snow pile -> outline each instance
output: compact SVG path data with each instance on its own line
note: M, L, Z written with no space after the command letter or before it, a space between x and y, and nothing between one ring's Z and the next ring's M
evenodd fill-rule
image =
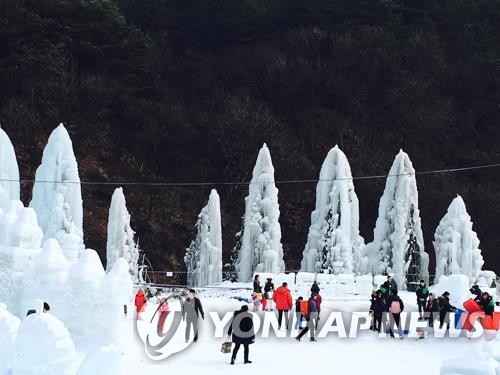
M94 306L96 306L96 314L94 320L96 326L96 330L116 345L120 342L121 334L119 330L119 322L123 314L123 305L127 305L130 301L132 293L132 282L129 270L129 265L123 258L119 258L112 269L103 277L100 288L101 292Z
M470 355L459 358L449 359L442 362L440 373L442 375L496 375L500 374L500 365L498 355L498 349L500 342L497 337L496 341L488 342L481 342L483 341L474 342L472 348Z
M21 313L25 314L27 310L32 309L37 300L47 301L51 306L51 312L61 320L65 320L67 316L68 304L68 294L69 290L67 284L69 264L62 252L58 242L54 238L49 238L44 244L42 251L34 260L31 268L24 273L23 283L23 287L21 295Z
M84 250L82 229L83 217L83 206L78 168L71 140L68 133L61 123L52 133L44 150L41 164L36 171L36 181L33 188L33 195L30 206L34 208L37 214L40 226L44 233L45 239L55 237L59 242L65 255L70 262L75 261L79 253Z
M16 375L70 375L74 374L76 357L75 348L72 340L67 330L62 322L49 313L37 313L29 316L23 321L18 330L16 341L16 354L13 372Z
M359 202L354 188L350 166L346 156L336 145L329 152L322 165L316 191L316 206L311 215L311 224L300 270L307 272L319 272L339 274L352 273L367 273L367 261L362 255L364 248L364 240L359 233Z
M252 273L268 272L277 274L285 270L281 240L281 228L279 222L280 214L278 200L278 191L274 182L274 169L269 151L265 143L259 152L253 172L253 176L249 186L249 194L245 199L246 205L242 238L235 250L238 257L236 269L240 283L250 281Z
M66 319L68 329L73 333L89 335L98 334L95 322L96 318L95 315L96 305L101 293L106 294L105 290L100 290L100 283L105 274L104 268L96 251L91 249L86 249L80 256L77 261L70 267L68 279L71 295L68 303L70 307L69 312L70 316Z
M477 283L480 287L485 288L490 288L493 282L496 278L496 275L494 271L484 270L480 272L477 281Z
M1 345L0 356L0 374L4 374L8 368L11 368L15 354L15 341L18 329L20 324L20 320L9 312L4 304L0 303L0 341Z
M8 204L10 200L20 200L20 194L19 169L14 148L8 136L3 129L0 128L0 208L5 208Z
M438 280L441 275L460 274L467 275L472 282L476 282L484 262L479 247L479 240L476 233L472 229L473 224L469 215L467 212L465 204L461 196L457 196L450 205L446 214L440 222L436 230L435 235L434 247L436 254L436 277Z
M109 211L109 215L107 231L107 264L106 269L108 272L112 269L119 258L121 257L125 259L129 265L129 271L134 281L139 281L138 269L139 253L139 249L134 239L135 233L130 225L130 221L131 217L127 209L125 197L122 188L116 188L113 194Z
M450 301L452 305L458 308L463 309L463 302L467 300L470 296L469 287L470 289L470 282L467 276L459 274L454 274L449 276L441 276L438 283L431 288L436 294L437 296L441 295L447 290L450 294Z
M119 348L115 346L104 346L90 352L85 358L82 364L75 375L108 375L121 374L122 372L121 354Z
M196 225L196 237L186 250L186 255L184 259L187 267L188 275L188 285L193 286L204 286L222 282L222 236L220 206L220 198L215 188L210 194L208 204L204 207L199 215Z
M17 220L19 211L21 211L24 207L23 203L18 200L13 200L8 203L0 213L0 244L7 244L9 237L11 233L15 229L14 225Z
M384 192L380 200L379 213L374 231L374 241L367 245L367 253L370 259L373 274L394 273L394 278L401 289L406 285L407 277L417 281L421 278L428 280L428 256L425 252L418 206L418 194L414 168L407 154L400 150L390 170L386 183ZM415 253L411 255L409 249L411 240L415 246Z
M371 295L371 293L374 287L373 286L373 277L370 275L364 275L360 276L357 276L356 279L355 290L357 294L362 295Z
M43 233L40 227L39 228L37 217L35 211L31 208L27 207L23 207L18 210L15 222L10 225L7 232L7 245L13 247L17 247L25 249L36 249L40 248L43 237Z

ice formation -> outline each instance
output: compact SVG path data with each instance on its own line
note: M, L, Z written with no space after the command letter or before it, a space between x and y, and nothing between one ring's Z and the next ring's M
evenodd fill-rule
M3 129L0 128L0 208L5 208L8 204L10 200L20 200L20 192L19 169L14 148L8 136Z
M8 368L12 367L15 356L15 340L20 323L19 319L8 311L6 305L0 302L0 341L1 345L0 356L0 374L4 374Z
M220 199L217 192L214 188L210 194L208 204L204 207L199 215L196 225L196 236L186 251L185 261L188 272L188 285L195 286L203 286L222 282L222 236L220 206Z
M355 192L350 167L346 156L336 145L328 154L322 165L316 191L316 206L311 215L311 223L300 269L305 272L315 272L339 274L354 273L367 273L367 260L363 257L364 241L359 232L359 202Z
M418 194L414 168L407 154L400 150L390 170L386 183L384 192L380 200L379 209L379 214L374 231L374 241L368 244L366 249L371 261L371 266L373 274L393 273L396 281L400 288L405 286L409 275L415 280L421 278L428 279L428 254L424 252L424 244L418 206ZM414 243L416 251L412 257L410 250L410 242ZM417 266L413 271L408 271L411 265Z
M274 170L269 150L265 143L259 152L253 172L253 176L249 186L249 194L245 199L245 211L243 233L240 242L235 250L238 252L236 265L239 281L246 282L250 280L254 272L268 272L277 274L285 270L281 240L281 229L279 221L280 214L278 200L278 190L275 185Z
M17 375L73 375L75 371L76 357L75 347L69 333L62 322L50 313L38 313L26 317L19 327L16 340L16 354L13 369L13 373Z
M69 315L66 320L67 326L71 333L84 334L88 336L93 335L98 335L99 333L96 328L95 318L96 303L105 291L100 289L101 280L104 278L105 272L99 257L96 251L91 249L86 249L69 269L68 282L71 292L72 298L68 299L69 308Z
M36 171L36 181L33 188L33 194L30 206L34 208L37 214L39 223L44 233L44 238L56 238L60 244L67 259L72 262L76 260L80 252L84 250L82 229L83 217L83 206L81 192L81 187L77 164L71 140L64 126L60 124L52 133L44 150L41 164Z
M121 257L125 259L129 265L129 271L134 281L138 281L138 270L139 250L138 246L134 240L134 232L130 225L130 215L127 209L125 197L122 188L117 188L113 194L110 207L107 231L107 264L106 268L108 272L113 268L117 260Z
M479 247L480 242L476 233L472 229L473 224L469 215L467 212L465 204L461 196L457 196L450 205L447 212L440 222L435 233L434 247L436 254L436 280L442 275L461 274L468 276L471 282L477 282L484 262Z

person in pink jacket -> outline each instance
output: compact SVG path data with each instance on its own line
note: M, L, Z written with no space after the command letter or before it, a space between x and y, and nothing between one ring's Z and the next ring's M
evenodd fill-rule
M165 298L162 300L158 309L159 315L157 326L157 332L159 336L163 334L163 327L166 320L170 311L168 300Z

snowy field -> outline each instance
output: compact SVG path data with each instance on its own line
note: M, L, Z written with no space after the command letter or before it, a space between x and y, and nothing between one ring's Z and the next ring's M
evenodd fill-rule
M134 323L131 316L122 320L122 330L127 333L124 337L121 349L123 353L124 374L136 374L140 372L151 374L163 374L167 371L177 373L192 373L200 371L210 374L232 374L235 370L242 374L253 374L257 371L274 373L281 372L291 373L312 372L316 374L330 374L334 372L384 374L389 370L396 373L427 374L439 374L442 362L460 357L471 357L472 353L482 351L483 339L469 340L464 337L453 339L448 338L440 339L428 337L422 340L407 338L403 340L392 340L389 336L382 338L370 331L364 331L356 338L340 339L336 333L329 333L327 337L311 343L306 337L299 343L292 338L256 338L256 343L250 346L250 359L254 363L243 365L243 352L239 352L235 366L229 365L230 354L223 354L219 351L222 340L211 337L214 329L207 311L230 311L239 309L243 304L229 297L236 296L246 296L249 290L234 290L226 292L212 290L199 293L207 316L201 323L199 340L184 350L158 362L149 359L145 354L144 345L134 334ZM365 299L354 298L344 299L325 297L322 307L322 315L328 310L345 312L346 317L355 312L368 310L369 302ZM404 292L401 295L409 311L415 311L415 298L413 293ZM184 347L184 324L174 337L172 343L179 347ZM142 322L149 322L157 306L150 303ZM296 336L296 331L292 329L292 337ZM79 350L81 343L77 341L76 345Z

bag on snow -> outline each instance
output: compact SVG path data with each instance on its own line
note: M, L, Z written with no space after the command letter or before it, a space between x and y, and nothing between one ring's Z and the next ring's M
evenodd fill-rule
M226 354L231 353L232 343L229 336L228 336L224 342L221 345L220 351L224 354Z
M309 313L309 301L307 300L303 300L305 301L301 301L300 306L300 311L302 315L302 316L306 317Z
M394 301L393 300L390 306L389 311L394 314L398 314L401 313L401 306L399 301L397 300Z

